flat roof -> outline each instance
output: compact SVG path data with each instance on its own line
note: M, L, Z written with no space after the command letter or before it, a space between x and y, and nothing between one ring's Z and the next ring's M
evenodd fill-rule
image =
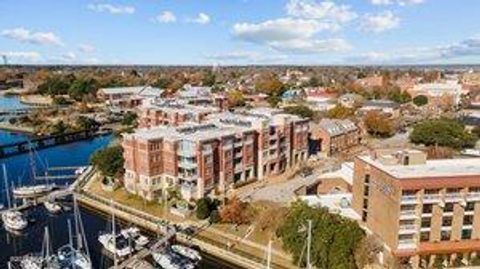
M327 208L330 213L337 214L344 217L354 220L359 220L360 216L356 212L351 206L352 197L352 193L334 193L332 194L318 195L314 195L300 196L299 198L306 203L311 207L320 207Z
M464 176L480 176L480 158L451 159L433 160L427 160L425 164L418 164L406 165L398 164L390 165L382 164L378 159L373 159L369 156L359 156L360 159L373 166L374 166L398 179L419 178L445 177Z

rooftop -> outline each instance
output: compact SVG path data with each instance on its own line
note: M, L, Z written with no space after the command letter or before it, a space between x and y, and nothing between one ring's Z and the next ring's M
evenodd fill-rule
M301 196L300 199L305 202L306 202L308 206L313 207L322 207L327 208L329 212L334 214L338 214L344 217L354 220L359 220L360 217L351 206L352 197L352 193L335 193L333 194L319 195L315 195Z
M451 159L433 160L428 160L424 163L407 165L401 164L387 164L383 163L378 159L374 159L370 156L359 156L360 159L371 165L372 165L398 179L420 178L443 177L466 176L480 176L480 158Z
M120 87L102 88L98 90L101 91L106 94L133 94L131 95L138 94L152 96L160 96L163 91L163 90L149 86L136 86L132 87Z
M331 136L335 136L343 134L349 132L354 131L358 129L356 125L351 121L347 119L343 120L339 119L323 119L317 124L313 123L309 124L311 125L311 129L314 130L316 127L322 129L326 132Z

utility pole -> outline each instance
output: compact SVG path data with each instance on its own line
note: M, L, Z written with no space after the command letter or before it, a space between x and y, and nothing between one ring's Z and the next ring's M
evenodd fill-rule
M312 220L308 220L308 229L307 246L307 269L311 269L312 268L311 263L311 240Z
M267 265L266 269L271 269L271 257L272 245L272 241L270 240L268 245L267 260Z

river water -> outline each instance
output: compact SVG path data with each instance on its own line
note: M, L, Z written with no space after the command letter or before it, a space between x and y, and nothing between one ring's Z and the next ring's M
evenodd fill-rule
M28 211L28 218L34 221L21 235L13 235L5 231L2 225L0 229L0 268L6 268L6 264L10 257L41 251L43 234L45 227L49 229L54 250L68 242L67 220L73 218L71 210L57 215L50 215L42 205ZM107 136L38 151L34 155L36 173L40 174L44 172L46 167L65 166L80 166L88 164L89 157L96 150L106 146L112 138ZM97 213L82 208L81 213L91 256L95 268L103 269L111 265L111 261L104 255L101 247L97 240L98 233L109 228L109 221ZM31 158L27 155L19 155L4 159L0 159L0 163L4 163L7 167L10 185L27 185L32 183L32 171L30 163ZM206 269L235 268L233 266L206 256L199 268ZM0 145L17 141L21 141L27 138L25 134L14 133L0 130ZM22 106L15 98L0 97L0 108ZM4 178L0 176L0 200L6 206ZM56 184L63 184L68 182L57 180Z

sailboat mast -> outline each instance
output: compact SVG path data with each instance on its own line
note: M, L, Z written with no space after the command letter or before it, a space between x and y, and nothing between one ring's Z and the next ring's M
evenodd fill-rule
M68 229L69 240L69 244L73 249L73 244L72 231L71 222L69 218L67 221Z
M74 201L74 220L76 235L77 243L77 248L78 250L82 248L82 239L79 235L80 231L79 225L78 214L78 208L77 203L75 198Z
M29 142L29 153L30 163L30 167L32 174L33 179L35 180L37 178L36 173L36 166L34 157L33 152L33 147L30 141Z
M11 201L9 189L9 186L7 174L6 166L3 162L2 166L3 170L3 174L5 187L7 201L7 205L9 209L11 206Z

